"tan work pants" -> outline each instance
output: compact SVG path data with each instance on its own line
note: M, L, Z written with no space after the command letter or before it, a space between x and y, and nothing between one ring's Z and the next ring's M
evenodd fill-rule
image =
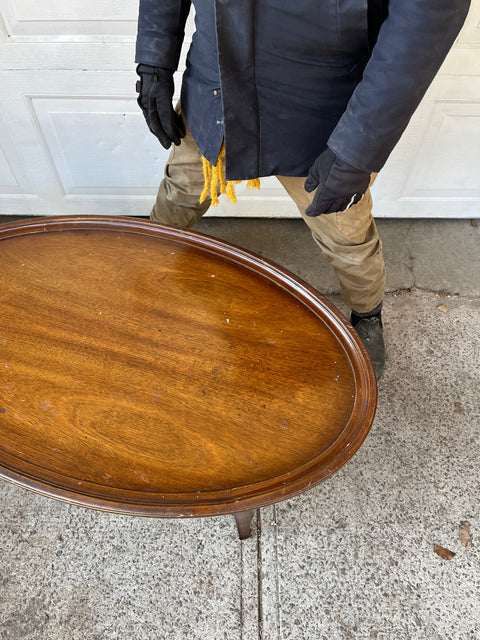
M351 206L347 211L312 217L305 216L305 210L311 203L315 193L307 193L304 188L305 177L276 176L296 204L304 220L311 230L313 238L321 250L324 257L333 267L340 283L344 299L350 308L360 313L367 313L379 305L383 298L385 281L385 268L382 253L382 246L372 214L372 198L369 189L358 204ZM160 186L155 204L150 215L151 220L179 228L188 228L201 218L210 206L210 199L201 204L199 200L204 184L201 154L187 127L187 133L178 147L173 147L165 169L165 176ZM372 176L372 184L376 176Z

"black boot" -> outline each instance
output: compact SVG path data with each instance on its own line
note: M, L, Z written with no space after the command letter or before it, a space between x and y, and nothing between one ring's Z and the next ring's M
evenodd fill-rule
M383 372L385 365L386 355L381 314L381 304L371 312L363 314L352 311L351 318L351 323L362 340L371 358L375 371L377 380L379 380Z

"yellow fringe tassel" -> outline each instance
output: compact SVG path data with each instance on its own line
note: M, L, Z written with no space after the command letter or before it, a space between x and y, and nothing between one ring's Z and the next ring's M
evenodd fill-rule
M202 157L202 162L204 178L204 188L200 197L200 203L203 203L210 194L211 206L216 207L219 202L218 193L227 195L231 203L236 203L237 199L235 194L234 185L243 182L240 180L230 181L226 181L225 176L224 164L225 154L225 146L223 142L218 158L217 163L214 167L206 158ZM260 189L260 178L247 180L246 188L253 188Z

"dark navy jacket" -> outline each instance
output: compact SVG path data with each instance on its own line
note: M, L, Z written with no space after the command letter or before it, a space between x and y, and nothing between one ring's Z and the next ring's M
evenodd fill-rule
M226 174L228 179L245 179L271 175L306 176L313 161L328 146L345 161L360 169L379 172L400 137L451 47L468 13L470 0L386 0L382 6L388 5L388 17L377 20L379 31L372 36L368 0L140 0L136 62L176 69L184 36L185 21L193 3L196 29L189 52L183 82L181 100L189 127L204 156L215 165L224 136L226 151Z

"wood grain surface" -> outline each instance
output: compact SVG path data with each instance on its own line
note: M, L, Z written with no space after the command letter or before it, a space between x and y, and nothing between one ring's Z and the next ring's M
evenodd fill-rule
M186 516L228 513L255 508L300 493L334 473L355 453L369 431L376 409L376 384L373 369L361 343L344 319L322 296L287 272L243 250L202 235L132 219L109 217L62 217L0 226L0 476L27 488L77 504L124 513L158 516Z

